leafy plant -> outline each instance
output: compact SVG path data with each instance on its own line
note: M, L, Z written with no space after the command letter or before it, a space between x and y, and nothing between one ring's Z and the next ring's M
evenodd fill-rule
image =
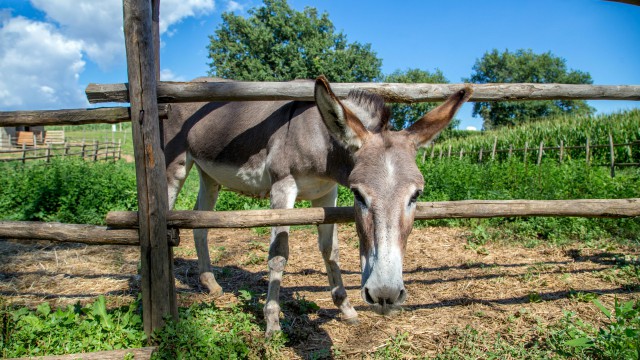
M601 359L640 359L640 301L634 300L621 303L615 298L613 313L597 299L591 300L602 314L610 320L606 326L597 329L592 325L584 322L577 318L571 313L567 313L560 330L551 334L549 344L562 354L570 356L584 356Z
M138 310L138 303L133 303L128 306L111 310L107 310L105 297L101 296L94 303L84 306L78 304L62 309L51 309L48 303L41 303L34 312L25 307L19 308L3 305L0 310L0 315L2 334L0 339L3 357L38 356L132 348L144 346L146 338L142 328L142 320Z

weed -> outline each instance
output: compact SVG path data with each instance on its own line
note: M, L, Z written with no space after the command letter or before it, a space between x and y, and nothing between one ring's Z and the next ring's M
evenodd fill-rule
M562 355L573 357L607 359L640 359L640 301L634 300L622 303L615 299L613 312L608 309L597 299L592 299L593 303L610 321L606 326L598 329L576 317L574 313L566 313L564 319L559 325L559 329L551 333L547 342L550 347Z
M591 292L588 292L576 291L572 289L568 292L568 298L571 299L575 300L579 302L589 302L597 299L599 295L595 293Z
M247 257L243 263L243 265L254 265L266 263L267 258L267 254L257 254L253 252L249 252L248 256Z

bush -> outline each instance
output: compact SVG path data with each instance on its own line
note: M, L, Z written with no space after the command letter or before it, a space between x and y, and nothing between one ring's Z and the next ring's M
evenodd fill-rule
M45 164L33 162L25 165L20 163L8 163L0 164L1 181L3 185L0 189L0 218L10 220L33 221L52 221L72 223L103 224L106 213L113 210L137 210L135 174L133 165L122 162L88 162L66 159Z

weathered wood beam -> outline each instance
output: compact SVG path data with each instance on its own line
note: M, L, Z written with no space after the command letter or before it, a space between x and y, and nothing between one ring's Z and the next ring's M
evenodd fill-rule
M262 100L290 100L313 101L313 81L277 82L228 82L158 82L157 94L159 102L180 102ZM640 85L594 85L514 83L512 84L470 84L475 91L469 101L545 100L554 99L616 100L640 100ZM377 83L333 83L332 88L338 97L345 98L351 89L367 90L385 97L388 102L408 103L442 101L466 84L421 84ZM89 84L85 90L90 103L113 102L128 102L128 84Z
M0 238L7 239L32 240L45 240L61 242L72 242L83 243L93 245L126 245L139 246L138 231L133 229L108 229L107 227L82 224L49 223L41 222L9 221L0 221Z
M4 111L0 112L0 127L25 126L41 126L64 125L78 125L100 123L105 123L112 124L126 122L130 121L129 107L105 107L103 108L77 109L49 110L39 111ZM167 118L167 104L162 104L158 106L158 113L160 118Z
M57 355L37 357L37 360L79 360L77 359L86 360L120 360L129 358L139 360L150 359L153 353L157 351L157 347L147 347L143 348L125 349L117 350L103 351L84 353L61 355ZM35 359L36 357L26 357L15 359L13 360L20 360Z
M82 109L48 110L49 111L16 111L0 112L0 127L19 126L31 126L68 125L77 125L99 123L117 123L130 121L129 107L110 107L108 108Z
M618 2L632 5L639 6L640 6L640 0L608 0L606 1L613 2Z
M592 199L570 200L507 200L503 201L485 200L472 200L441 202L422 202L417 205L415 219L420 220L452 218L526 217L530 216L587 217L605 217L616 218L640 216L640 199ZM241 228L289 225L311 225L354 222L353 207L325 207L322 208L232 211L170 211L167 216L169 226L180 228ZM108 212L106 223L113 228L137 228L137 212Z
M168 208L168 201L165 162L160 140L160 131L158 117L156 68L157 56L154 46L155 41L152 23L152 5L150 0L123 0L124 31L129 87L129 97L135 160L139 216L139 231L141 254L141 282L144 330L147 336L164 325L164 319L168 314L177 320L177 306L175 285L172 271L173 267L173 254L166 241L167 233L166 215Z

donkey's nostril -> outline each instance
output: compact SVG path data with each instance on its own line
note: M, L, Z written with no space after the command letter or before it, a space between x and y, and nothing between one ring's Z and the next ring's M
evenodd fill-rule
M372 298L372 297L369 292L369 289L366 287L365 286L364 292L365 296L365 301L369 304L373 304L377 302Z
M398 303L403 303L406 298L406 291L403 289L401 289L398 297L397 300Z

